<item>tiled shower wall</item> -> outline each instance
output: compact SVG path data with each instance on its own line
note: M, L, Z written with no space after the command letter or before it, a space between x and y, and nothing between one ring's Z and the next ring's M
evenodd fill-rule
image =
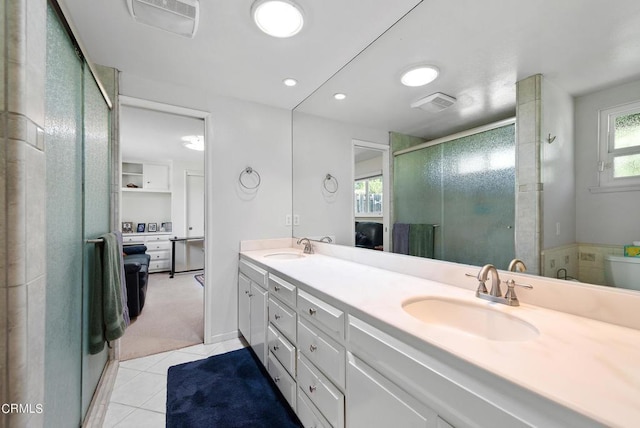
M582 282L600 285L606 285L604 274L604 257L607 255L613 255L622 256L624 252L624 247L620 246L593 244L575 244L544 250L541 255L543 264L543 275L547 277L558 278L556 277L564 278L564 272L560 269L566 269L567 275Z
M0 373L0 403L42 404L44 395L45 269L45 204L44 103L46 40L46 0L0 0L0 43L5 53L0 73L0 100L2 107L0 123L0 137L2 141L0 154L0 267L0 313ZM43 413L2 413L0 415L0 427L43 426Z

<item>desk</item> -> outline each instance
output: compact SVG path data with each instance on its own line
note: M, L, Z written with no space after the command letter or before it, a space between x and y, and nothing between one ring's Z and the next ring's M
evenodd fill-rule
M181 271L175 272L175 246L176 242L204 241L204 237L200 236L201 237L180 237L182 238L177 237L170 238L171 244L171 259L170 278L173 278L175 273L189 272L193 271L197 271L204 270L201 268Z

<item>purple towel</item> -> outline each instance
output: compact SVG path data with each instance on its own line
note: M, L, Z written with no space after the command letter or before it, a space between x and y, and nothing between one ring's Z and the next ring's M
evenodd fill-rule
M393 252L400 254L409 254L409 235L410 225L402 223L395 223L393 229L392 237L393 239Z

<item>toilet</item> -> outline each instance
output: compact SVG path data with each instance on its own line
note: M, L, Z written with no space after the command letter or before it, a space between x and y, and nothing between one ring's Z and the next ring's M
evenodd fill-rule
M640 257L628 257L608 255L604 257L604 267L605 283L616 287L636 290L640 290Z

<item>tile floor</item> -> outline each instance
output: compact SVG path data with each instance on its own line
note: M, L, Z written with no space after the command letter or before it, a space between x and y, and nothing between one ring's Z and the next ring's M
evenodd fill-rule
M239 349L245 346L239 338L227 341L209 345L202 344L126 361L120 363L114 387L108 407L103 428L164 428L165 426L167 369L171 366L201 359Z

